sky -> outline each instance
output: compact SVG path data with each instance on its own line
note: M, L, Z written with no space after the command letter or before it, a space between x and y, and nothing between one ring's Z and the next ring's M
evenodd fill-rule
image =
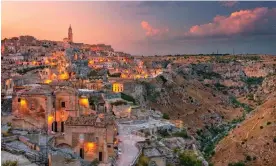
M179 54L190 54L211 53L215 52L222 53L239 53L276 54L276 2L240 2L236 1L212 2L179 2L174 1L162 2L150 2L146 1L140 2L78 2L74 1L66 2L48 2L30 1L26 2L14 1L6 1L2 3L1 20L2 28L1 39L24 35L31 35L39 39L62 41L67 35L69 25L71 24L73 31L73 38L74 42L90 44L110 44L117 51L121 51L135 55L156 55Z

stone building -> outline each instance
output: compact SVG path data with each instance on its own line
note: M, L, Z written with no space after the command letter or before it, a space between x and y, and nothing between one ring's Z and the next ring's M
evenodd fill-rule
M29 130L30 129L46 129L47 125L46 115L53 109L53 101L51 88L48 86L35 84L33 85L28 85L22 86L22 88L15 92L14 91L12 102L12 113L15 117L12 122L13 126L13 127L25 129Z
M32 85L24 86L13 94L12 107L12 112L15 117L12 122L12 127L30 130L38 130L46 132L50 135L55 137L55 146L60 147L67 147L71 149L82 158L87 161L92 161L97 159L101 162L108 163L110 157L115 155L114 151L114 147L117 146L115 137L117 134L117 129L112 115L104 112L100 113L92 109L90 104L88 95L74 88L67 86L55 86L34 84ZM99 107L105 103L98 99L98 101L93 103ZM98 94L92 94L100 97L102 96Z
M60 146L65 145L69 147L82 158L88 161L92 161L96 159L101 162L108 163L108 157L115 156L114 147L118 145L116 145L116 140L115 138L117 134L117 129L115 125L114 120L112 116L103 114L95 115L89 114L91 115L84 115L77 117L70 117L66 120L65 125L64 134L57 137L56 140L56 146Z

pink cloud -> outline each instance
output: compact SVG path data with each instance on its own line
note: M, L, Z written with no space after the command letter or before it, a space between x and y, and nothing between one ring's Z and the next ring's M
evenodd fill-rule
M169 31L167 27L167 29L159 29L152 27L147 21L143 21L141 22L141 26L146 32L146 36L151 36L149 37L160 35L168 32Z
M242 10L235 12L232 13L228 16L223 16L219 15L215 17L214 18L212 22L205 24L192 26L189 31L185 34L188 36L228 36L233 35L253 32L259 28L260 26L265 24L270 16L276 14L275 9L269 9L265 7L259 7L261 8L257 8L250 10Z
M236 1L220 1L219 4L220 2L221 6L227 7L231 7L235 6L238 2Z

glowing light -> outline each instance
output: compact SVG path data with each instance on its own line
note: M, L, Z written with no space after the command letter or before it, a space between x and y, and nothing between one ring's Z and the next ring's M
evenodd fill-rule
M93 142L89 142L85 144L87 145L85 146L87 151L89 152L93 152L95 150L96 146L97 145Z
M91 60L89 62L90 65L94 64L94 62L95 61Z
M52 80L48 79L44 81L44 83L48 84L52 82Z
M88 107L89 105L89 103L88 98L80 98L79 100L79 104L85 107Z
M51 115L49 115L48 118L48 123L51 123L53 121L54 117Z
M127 111L129 114L131 112L131 108L130 107Z
M22 106L26 106L27 104L26 100L25 99L21 99L20 102L21 107Z
M69 75L66 71L66 73L61 74L57 77L61 80L65 80L69 79Z

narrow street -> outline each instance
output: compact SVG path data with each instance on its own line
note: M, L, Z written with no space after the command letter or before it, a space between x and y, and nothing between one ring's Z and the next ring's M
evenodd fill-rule
M135 135L131 134L132 131L136 131L144 128L148 128L153 127L170 125L170 123L166 121L155 120L151 118L147 121L148 122L133 124L134 123L128 124L124 124L118 123L118 128L119 134L117 138L120 140L119 147L121 149L122 153L118 158L116 162L116 165L119 166L130 166L131 164L135 159L139 153L139 149L136 147L136 143L139 141L144 141L145 139L146 138Z

